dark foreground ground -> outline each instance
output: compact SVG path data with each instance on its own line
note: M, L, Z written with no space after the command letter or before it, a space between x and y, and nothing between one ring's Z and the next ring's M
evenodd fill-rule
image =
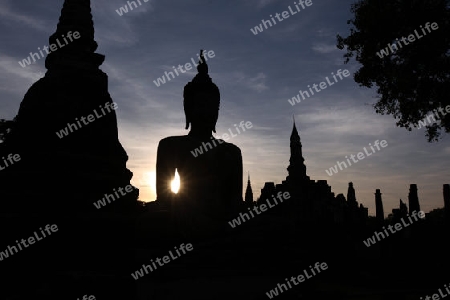
M186 223L174 222L167 211L156 211L127 216L105 214L48 216L27 214L1 215L1 251L14 244L16 239L30 237L34 231L47 224L58 224L59 231L0 262L1 282L0 299L80 299L85 295L93 295L98 299L241 299L246 300L269 299L266 293L292 276L297 276L317 262L326 264L329 268L273 298L281 299L418 299L435 293L450 281L447 239L449 234L444 228L425 221L414 225L385 239L370 247L366 247L362 241L373 234L373 229L295 224L279 216L269 215L256 218L233 229L227 224L198 222L202 229L191 229ZM194 245L192 250L136 280L130 274L157 257L161 258L174 248L182 243Z

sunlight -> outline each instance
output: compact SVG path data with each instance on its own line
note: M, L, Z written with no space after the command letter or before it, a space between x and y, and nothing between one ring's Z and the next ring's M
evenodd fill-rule
M180 188L180 177L176 168L174 178L171 183L171 189L173 193L177 194Z
M151 190L152 191L156 193L156 172L154 171L150 171L152 172L148 172L144 173L146 183L150 186Z

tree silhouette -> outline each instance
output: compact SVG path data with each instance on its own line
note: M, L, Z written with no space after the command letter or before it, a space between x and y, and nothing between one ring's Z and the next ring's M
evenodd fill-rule
M0 119L0 144L4 142L6 138L6 137L10 132L14 121L2 119Z
M437 122L431 122L432 118L427 119L425 134L430 142L441 140L441 131L450 132L450 117L445 109L450 102L450 0L398 0L390 1L368 0L361 0L351 5L351 11L355 17L346 23L351 25L350 35L344 38L337 34L337 47L347 51L344 55L345 63L349 62L350 58L354 57L363 66L354 74L354 80L361 86L368 87L377 86L378 100L373 106L378 114L391 114L397 121L396 125L411 131L413 127L420 127L418 122L428 117L432 114ZM435 22L434 29L429 27ZM424 27L428 21L428 28Z

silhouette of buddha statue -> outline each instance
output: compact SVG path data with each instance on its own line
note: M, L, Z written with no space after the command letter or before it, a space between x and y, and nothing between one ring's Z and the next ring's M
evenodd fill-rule
M208 68L201 49L199 64L197 66L198 74L184 87L184 110L186 118L186 129L190 129L189 135L168 137L161 140L158 145L156 178L157 200L163 203L171 204L172 210L178 208L179 213L181 206L186 214L193 213L211 218L217 218L224 217L234 211L242 202L242 158L240 149L236 146L213 137L212 132L216 132L216 125L218 117L220 102L220 93L218 88L212 81L208 73ZM180 177L180 188L177 194L172 192L170 187L176 168Z

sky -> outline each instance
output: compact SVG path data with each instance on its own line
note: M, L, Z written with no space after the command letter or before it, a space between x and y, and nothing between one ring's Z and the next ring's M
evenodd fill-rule
M95 31L95 38L99 45L96 52L107 56L101 68L109 77L109 94L117 105L119 138L129 157L127 167L135 174L131 182L140 189L140 199L144 201L156 200L155 181L156 155L158 143L163 137L186 134L182 100L183 87L197 74L195 68L157 86L154 82L176 66L196 61L199 50L213 51L214 57L208 58L209 74L222 93L216 138L222 136L242 121L252 123L253 127L226 141L241 147L243 159L245 193L246 173L250 172L255 201L266 181L279 183L286 178L290 154L289 141L294 117L300 134L308 176L315 180L327 180L334 193L347 195L348 182L353 182L358 202L369 208L369 215L375 215L375 189L382 189L385 217L399 206L399 199L407 202L410 183L417 184L421 209L426 212L443 206L443 184L450 183L449 170L450 136L446 135L439 143L428 143L423 128L410 131L396 127L394 117L377 115L372 106L377 100L376 90L360 87L352 78L361 65L353 60L344 65L343 51L336 48L336 35L348 36L350 30L346 22L351 17L350 0L313 0L298 11L293 1L277 0L239 0L223 1L201 0L143 0L126 13L117 10L128 4L123 0L91 0ZM47 45L49 36L55 32L64 0L0 0L0 33L3 39L0 48L0 118L11 119L17 114L21 102L29 87L45 74L45 58L23 68L18 62ZM370 155L330 176L326 171L353 154L364 151L365 146ZM327 76L332 83L292 106L288 100L315 84L326 81ZM256 35L254 27L284 11L287 18L273 22ZM386 140L387 146L374 151L369 148L377 140ZM348 70L351 76L333 79L339 70Z

